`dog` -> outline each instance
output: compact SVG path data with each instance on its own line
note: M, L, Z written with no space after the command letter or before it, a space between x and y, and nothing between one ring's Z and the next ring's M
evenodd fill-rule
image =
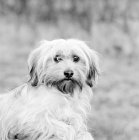
M85 42L79 40L73 39L57 39L52 41L48 41L44 40L39 43L39 47L34 50L29 56L28 61L29 76L29 80L24 84L9 92L0 95L0 140L93 140L93 138L88 131L87 126L87 121L88 117L91 107L90 102L93 96L92 86L96 83L100 72L98 53L87 46Z

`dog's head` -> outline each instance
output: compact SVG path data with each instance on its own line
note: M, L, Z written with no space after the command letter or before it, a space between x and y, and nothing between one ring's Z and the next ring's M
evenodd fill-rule
M57 39L59 40L47 41L43 41L39 44L41 45L31 53L28 60L28 64L30 76L30 78L29 82L30 82L32 86L38 86L42 84L43 84L49 87L54 87L56 88L63 93L70 93L70 94L74 93L74 90L82 90L83 87L87 85L87 86L92 87L99 73L98 56L96 52L95 51L90 49L84 42L78 40L72 39L65 40L63 39Z

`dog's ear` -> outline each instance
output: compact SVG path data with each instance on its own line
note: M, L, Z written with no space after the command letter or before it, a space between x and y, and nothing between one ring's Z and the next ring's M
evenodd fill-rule
M96 52L92 50L90 50L89 54L90 52L89 56L90 54L89 59L89 71L88 72L86 81L87 85L91 86L89 87L93 87L93 86L97 81L97 79L100 73L99 60L99 58L97 52Z
M53 44L51 45L50 41L51 43L51 41L44 40L42 41L38 44L39 47L34 50L29 56L28 61L28 66L30 78L28 82L30 82L32 86L38 86L39 83L42 82L39 78L41 74L43 65L43 60L46 56L46 55L51 48L52 48Z
M40 52L39 48L38 48L34 50L30 55L28 59L28 66L30 78L28 82L30 82L32 86L37 86L38 84L38 78L37 69L37 65L39 57Z

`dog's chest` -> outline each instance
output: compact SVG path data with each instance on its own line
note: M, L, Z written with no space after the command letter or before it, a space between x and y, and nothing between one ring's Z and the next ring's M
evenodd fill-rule
M72 129L75 131L77 131L83 127L84 119L83 114L84 113L80 110L84 108L80 106L78 102L69 98L68 98L53 94L46 96L35 96L26 98L26 102L23 104L21 104L21 109L19 114L17 114L17 118L19 121L21 132L26 133L26 129L28 134L29 130L32 134L32 135L36 133L45 135L49 135L46 133L50 133L50 135L55 135L61 137L63 137L63 135L68 129Z

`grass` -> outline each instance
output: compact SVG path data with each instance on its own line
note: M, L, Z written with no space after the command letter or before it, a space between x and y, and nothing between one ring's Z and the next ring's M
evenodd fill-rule
M57 38L76 38L90 42L90 46L101 54L101 67L103 71L99 79L98 86L94 88L94 98L92 104L92 111L89 122L90 131L96 140L138 140L139 136L139 115L138 111L139 105L139 65L137 65L139 59L138 56L139 53L137 45L131 45L134 44L129 36L114 26L110 24L111 28L106 24L95 24L92 28L90 35L86 32L77 24L72 24L67 21L61 22L58 24L52 24L38 23L29 25L24 22L21 23L9 21L4 19L5 20L0 20L0 91L1 93L14 88L24 83L27 79L28 72L27 65L27 60L28 56L31 51L41 39L45 39L50 40Z

